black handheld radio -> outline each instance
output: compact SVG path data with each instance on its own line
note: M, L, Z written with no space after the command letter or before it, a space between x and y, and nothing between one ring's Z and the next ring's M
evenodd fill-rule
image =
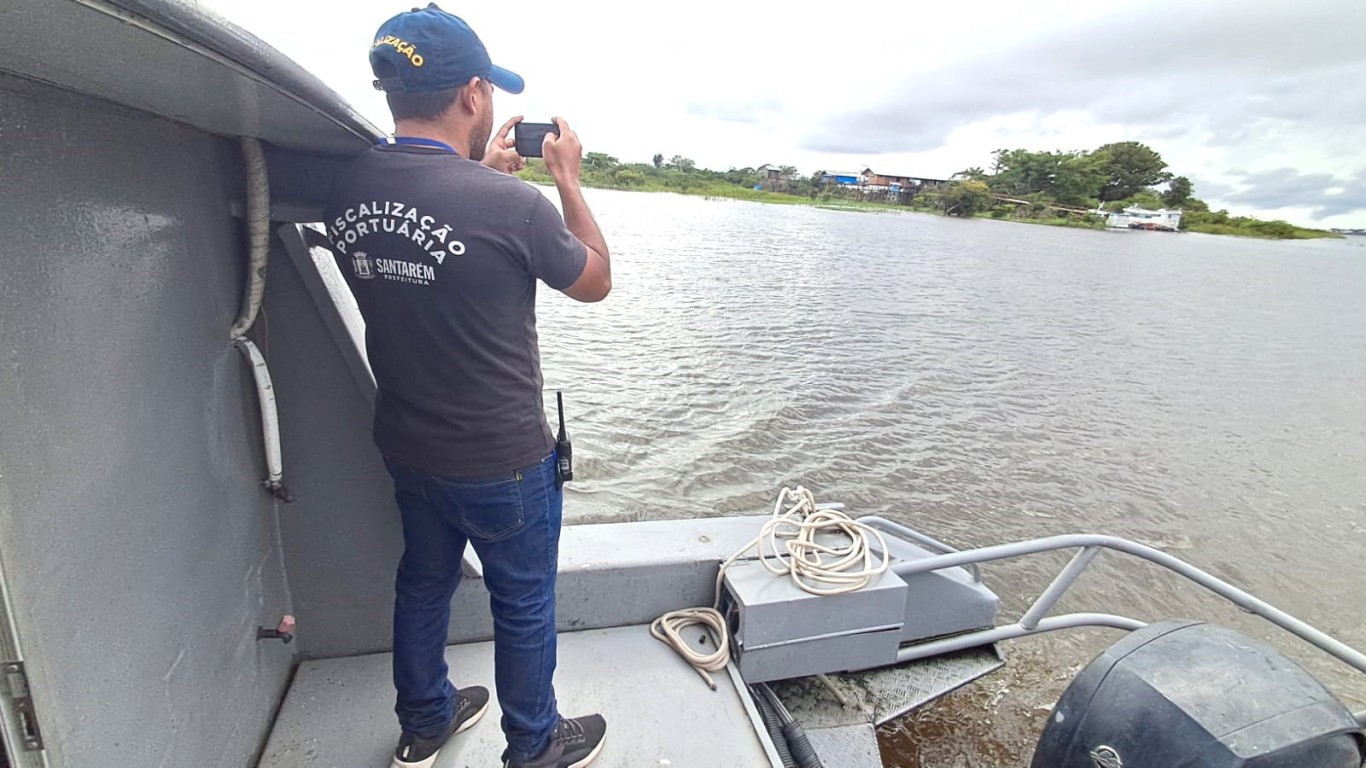
M557 390L557 406L559 422L559 429L556 444L557 461L556 466L556 479L559 486L566 482L573 480L572 459L572 447L566 429L562 393Z

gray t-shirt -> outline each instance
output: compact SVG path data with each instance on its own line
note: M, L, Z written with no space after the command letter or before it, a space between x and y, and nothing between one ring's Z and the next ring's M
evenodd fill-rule
M540 461L553 449L553 439L545 418L535 316L536 280L560 291L577 281L586 263L586 247L567 230L558 211L535 187L444 150L406 145L380 145L360 155L338 176L324 213L328 237L365 320L368 357L378 385L373 434L380 451L394 460L432 473L455 478L493 477Z

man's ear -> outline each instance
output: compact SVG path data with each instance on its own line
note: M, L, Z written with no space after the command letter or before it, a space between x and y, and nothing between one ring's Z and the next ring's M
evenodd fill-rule
M471 115L475 114L477 110L476 101L481 81L479 77L476 76L471 78L462 88L459 102L464 111Z

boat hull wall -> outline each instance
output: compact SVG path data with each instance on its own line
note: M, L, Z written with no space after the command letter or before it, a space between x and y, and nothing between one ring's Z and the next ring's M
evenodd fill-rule
M272 626L289 607L274 501L259 485L264 472L255 390L249 368L227 338L243 290L245 253L241 223L227 214L243 188L237 144L178 124L0 74L0 250L0 324L5 352L0 365L0 545L40 723L53 765L69 768L177 763L240 768L258 751L292 666L294 647L256 641L257 625Z

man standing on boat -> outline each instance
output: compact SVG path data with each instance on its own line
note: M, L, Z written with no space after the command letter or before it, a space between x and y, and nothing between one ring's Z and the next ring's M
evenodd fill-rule
M507 135L519 118L514 118L492 137L494 88L520 94L523 78L493 64L480 40L465 22L433 5L395 16L380 27L370 53L371 66L396 122L396 135L359 156L340 174L325 211L329 236L366 323L367 354L377 382L374 434L395 484L406 546L396 577L393 672L401 734L392 764L397 768L428 768L448 739L482 717L490 698L483 686L452 686L444 658L452 597L458 585L467 542L481 558L495 625L495 682L507 744L503 765L518 768L578 768L592 762L601 748L606 726L601 715L561 718L551 682L556 663L555 584L562 501L552 437L544 412L534 307L537 280L580 301L599 301L611 290L608 248L580 192L580 140L563 120L543 144L545 163L556 182L564 218L537 189L508 174L523 165Z

